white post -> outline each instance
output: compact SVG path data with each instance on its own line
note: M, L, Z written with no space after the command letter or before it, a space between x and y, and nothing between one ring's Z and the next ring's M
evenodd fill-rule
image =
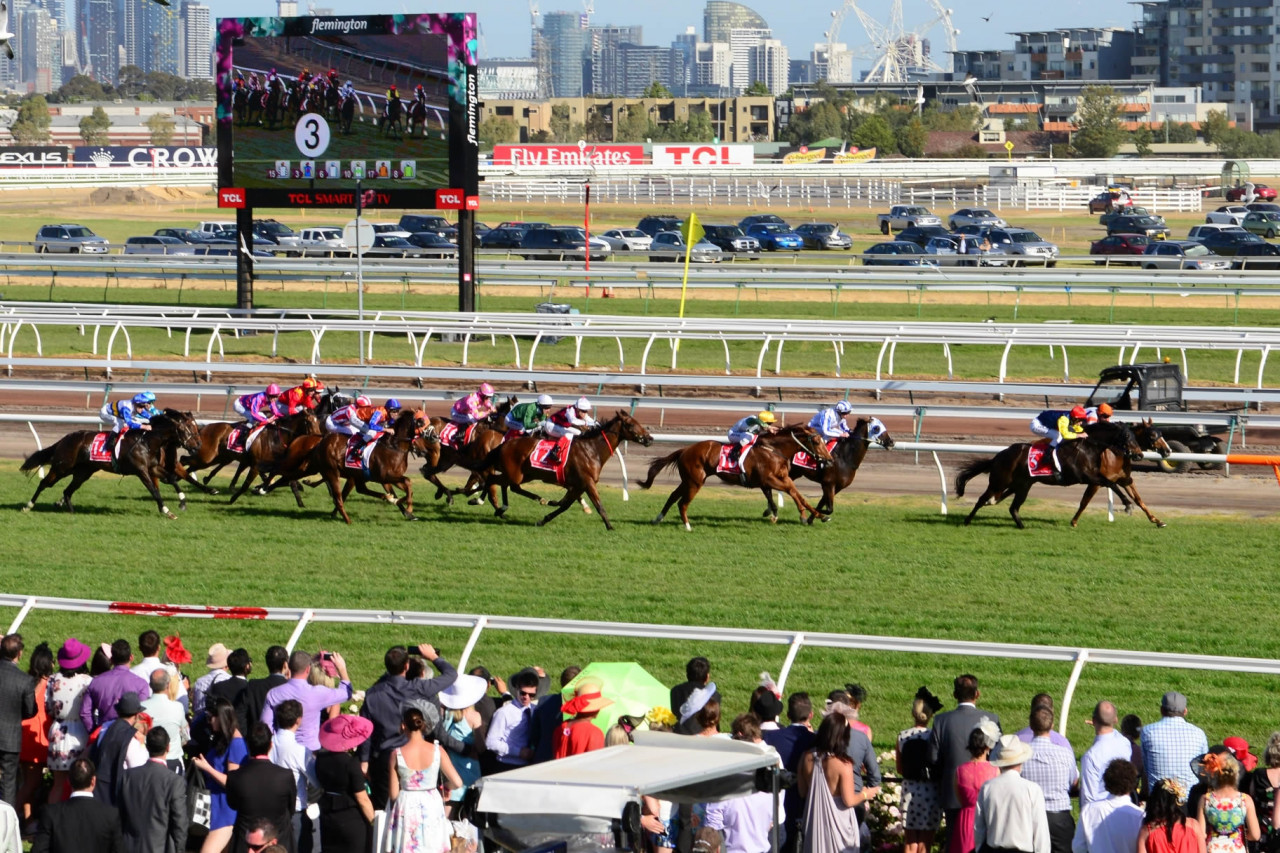
M35 597L28 597L25 601L6 633L11 634L16 633L21 624L27 615L34 606L36 601Z
M355 216L356 226L356 236L355 243L357 275L358 321L362 324L364 319L363 298L363 272L360 236L361 216L363 204L362 193L362 182L358 180L356 186L356 212ZM364 331L362 327L359 332L359 362L362 366L365 362L364 341Z
M474 648L478 641L480 635L487 623L487 616L481 616L478 619L465 645L457 666L458 672L465 672L469 658Z
M312 610L306 610L302 614L295 628L285 646L286 650L292 653L305 628L313 618L314 614Z
M789 648L777 681L777 685L780 691L784 691L785 685L796 656L803 643L805 638L803 633L797 633L793 638Z
M1080 649L1078 654L1063 697L1061 714L1059 720L1059 732L1065 735L1072 698L1083 667L1088 659L1089 649Z

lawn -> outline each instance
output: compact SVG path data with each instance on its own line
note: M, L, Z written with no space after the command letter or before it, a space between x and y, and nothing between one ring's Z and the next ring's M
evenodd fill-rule
M8 513L0 550L8 593L176 603L430 611L1009 642L1280 658L1280 638L1252 626L1280 606L1273 568L1280 520L1170 514L1171 526L1158 531L1138 516L1107 525L1098 511L1072 531L1065 506L1031 501L1025 511L1032 529L1017 532L998 512L965 529L957 516L938 516L933 501L848 495L830 525L802 526L789 511L775 528L759 520L759 495L705 493L693 504L694 531L688 534L671 519L657 529L648 525L673 481L664 476L651 493L633 491L629 504L612 488L604 496L618 530L607 534L597 519L572 510L544 529L533 524L546 511L528 502L514 503L508 521L496 520L487 508L443 507L418 490L420 523L404 523L394 509L357 496L350 527L329 520L324 493L310 491L303 511L283 492L229 506L223 497L196 496L177 522L161 519L137 482L99 475L81 490L75 517L53 510L50 495L30 514L15 511L35 487L7 463L0 465L0 509ZM1061 698L1070 665L994 658L805 649L798 656L788 687L820 694L851 680L871 690L864 716L884 749L907 724L910 698L921 683L945 697L954 674L972 670L982 679L984 703L1018 725L1031 695L1043 689ZM471 658L504 675L527 663L555 672L571 663L610 659L639 660L668 685L681 680L684 660L706 653L731 713L741 712L761 670L777 675L786 650L779 646L487 631ZM1082 750L1091 738L1083 722L1092 703L1103 696L1150 720L1165 689L1179 689L1191 698L1191 717L1215 739L1238 733L1256 744L1275 727L1276 678L1267 676L1089 665L1080 682L1068 734ZM155 626L199 650L218 640L254 651L288 638L292 625L34 612L24 621L24 635L58 642L69 633L98 643ZM362 687L376 678L382 651L393 642L431 640L456 661L467 630L316 624L307 628L302 645L342 650Z

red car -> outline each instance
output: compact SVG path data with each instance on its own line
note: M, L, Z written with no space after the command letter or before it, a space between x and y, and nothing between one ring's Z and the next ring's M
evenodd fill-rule
M1090 213L1108 213L1118 209L1132 205L1132 200L1128 193L1122 190L1107 190L1089 200L1088 207Z
M1277 196L1277 190L1268 186L1260 184L1255 184L1253 190L1256 200L1274 200ZM1247 193L1246 187L1242 185L1238 185L1228 190L1225 197L1228 202L1243 201Z
M1152 241L1148 236L1140 234L1115 234L1091 243L1090 255L1114 255L1123 256L1144 254L1147 246ZM1111 263L1128 263L1117 259ZM1094 262L1101 265L1106 260L1099 260ZM1137 264L1136 260L1131 263Z

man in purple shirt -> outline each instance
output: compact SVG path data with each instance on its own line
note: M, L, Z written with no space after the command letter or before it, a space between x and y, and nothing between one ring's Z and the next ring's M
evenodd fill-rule
M1054 699L1048 694L1042 693L1036 695L1032 700L1030 712L1033 716L1037 709L1042 707L1054 711ZM1052 743L1057 746L1071 749L1071 745L1066 737L1057 731L1051 730L1049 736ZM1030 725L1015 733L1025 743L1031 743L1035 736Z
M151 694L148 682L130 671L129 666L133 658L130 643L124 639L118 639L111 646L111 669L93 678L87 689L81 706L80 717L87 731L92 732L99 726L118 717L114 706L127 693L136 693L140 701L149 698Z
M318 734L321 710L348 701L353 692L343 657L337 653L325 653L325 660L331 661L340 679L340 685L335 688L309 684L307 680L312 664L312 657L308 652L294 651L289 658L289 670L292 676L285 684L269 690L260 720L274 730L274 709L284 701L297 700L303 707L302 720L296 733L296 740L309 750L316 751L320 749Z

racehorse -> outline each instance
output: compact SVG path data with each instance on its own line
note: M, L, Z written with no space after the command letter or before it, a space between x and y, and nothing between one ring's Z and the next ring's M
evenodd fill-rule
M725 482L759 488L765 494L769 509L767 513L776 524L778 511L770 492L777 490L786 492L793 499L803 521L808 511L807 524L824 514L810 505L799 492L788 472L794 454L798 449L807 452L823 468L833 460L824 442L815 430L805 425L795 425L760 435L741 464L743 481L738 473L721 473L717 471L724 443L717 440L708 440L689 445L651 463L646 478L638 483L642 489L649 489L659 472L674 465L678 467L681 482L672 492L653 524L660 523L672 506L679 502L679 511L686 530L691 530L687 512L689 505L712 473L718 474Z
M420 127L420 136L425 138L427 131L427 123L429 112L424 96L416 96L408 110L408 122L407 135L412 138L415 127Z
M422 476L437 487L435 499L446 498L446 503L452 504L454 495L471 494L481 483L483 479L479 475L490 452L502 443L506 431L505 422L506 415L519 400L515 397L510 397L498 405L494 412L477 424L471 441L457 450L439 441L428 449L426 462L421 469ZM440 481L439 475L458 465L472 473L463 489L451 489ZM438 436L449 422L449 418L433 417L429 423Z
M336 120L340 117L339 107L341 100L341 95L338 87L335 81L331 80L324 83L323 88L323 109L325 117L330 120Z
M398 95L392 94L388 98L383 110L381 120L383 136L388 136L393 127L395 131L394 138L401 138L403 131L403 120L404 111L403 104Z
M71 499L74 492L96 472L107 471L138 477L156 502L160 512L171 519L177 518L165 504L158 487L160 482L171 482L178 493L181 509L186 507L185 494L165 470L164 459L166 452L173 459L181 447L193 452L199 448L200 441L195 421L189 412L167 409L150 420L150 429L129 430L118 438L120 445L113 461L95 461L90 458L90 447L98 430L78 431L68 434L54 444L27 457L20 470L27 472L48 464L50 470L41 480L34 495L23 507L23 511L30 511L41 493L65 477L71 476L72 480L55 506L74 512Z
M277 129L277 125L287 116L287 109L289 90L281 78L275 77L269 84L262 98L263 112L263 119L268 129L273 130Z
M339 130L342 135L350 135L357 104L357 95L351 95L342 97L338 106L339 124Z
M830 449L832 463L821 469L810 468L795 464L793 455L789 473L793 481L803 477L822 484L822 497L817 506L817 511L826 516L821 520L826 521L834 509L834 497L851 484L871 444L878 444L886 449L893 449L895 442L883 425L876 421L878 431L874 439L868 436L872 430L870 420L859 418L850 434L840 440ZM777 516L777 510L773 502L773 493L769 492L770 505L765 515Z
M1062 469L1059 481L1050 476L1030 476L1027 458L1031 443L1018 443L1004 449L991 458L971 461L956 477L957 497L963 497L965 485L971 478L983 473L989 473L988 485L964 522L968 526L982 506L1000 501L1012 494L1014 498L1008 509L1019 530L1026 528L1018 511L1025 500L1031 487L1037 483L1065 486L1083 484L1089 486L1070 525L1075 527L1081 514L1100 487L1108 487L1119 497L1127 513L1131 511L1130 496L1139 505L1152 523L1164 528L1165 523L1153 515L1142 500L1132 482L1132 462L1142 458L1143 450L1155 450L1165 457L1172 451L1149 419L1132 428L1117 422L1105 422L1086 426L1087 438L1062 443L1057 450Z
M240 463L229 488L234 489L244 466L254 449L270 429L283 433L282 440L284 445L297 436L306 434L319 435L321 431L316 413L306 412L277 419L259 435L249 453L229 449L227 443L230 433L241 423L219 422L207 424L199 430L200 446L180 461L185 470L180 476L207 493L216 495L220 491L207 485L222 468L233 462ZM195 478L193 472L211 468L201 482Z
M538 436L526 436L506 441L493 450L486 461L485 484L497 516L502 517L508 508L505 502L498 506L498 487L508 487L516 493L545 505L547 501L521 487L525 481L532 480L560 484L567 490L559 501L553 503L558 507L536 524L542 527L580 500L585 492L608 531L613 529L599 495L597 485L602 469L623 441L632 441L646 447L652 444L653 438L647 429L627 413L619 409L610 419L584 431L571 442L563 467L563 482L554 472L532 467L530 457L542 439Z
M243 471L247 471L244 481L228 502L234 503L249 490L255 480L261 474L265 483L271 473L276 471L287 447L301 436L310 435L320 435L322 431L319 420L314 412L305 410L294 415L278 418L264 427L248 450L239 456L237 469L232 478L232 489ZM265 494L260 487L258 494Z

